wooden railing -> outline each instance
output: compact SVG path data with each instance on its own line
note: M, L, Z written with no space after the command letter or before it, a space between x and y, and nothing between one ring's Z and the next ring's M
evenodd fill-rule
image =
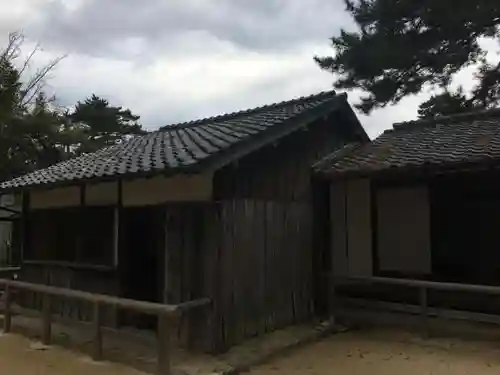
M445 282L438 282L421 280L379 277L330 277L332 284L332 288L330 306L331 304L334 314L337 300L340 296L337 292L338 287L343 286L357 284L371 285L376 284L410 287L418 290L418 296L419 306L418 311L420 315L422 328L426 331L428 319L430 315L471 320L475 320L500 324L500 318L496 315L468 312L456 310L430 309L428 302L428 290L438 291L461 292L465 292L490 295L500 295L500 287L494 286L471 284L465 284ZM412 312L416 311L407 304L403 305L399 304L398 308L393 310ZM397 304L386 303L385 306L390 309Z
M102 338L101 307L105 305L157 316L158 322L157 328L158 332L157 345L158 375L171 375L171 331L179 317L185 312L194 308L210 305L210 300L205 298L186 302L174 305L168 305L116 297L63 288L5 279L0 279L0 286L4 286L4 332L9 333L12 327L12 290L21 290L39 293L42 297L42 311L41 316L42 330L41 334L42 342L47 345L51 343L51 301L52 297L61 297L85 301L93 305L93 316L92 323L93 331L92 358L97 361L102 360L103 356Z

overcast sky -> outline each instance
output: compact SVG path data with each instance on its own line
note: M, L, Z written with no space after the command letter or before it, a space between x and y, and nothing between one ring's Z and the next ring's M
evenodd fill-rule
M106 98L113 104L126 106L141 117L141 123L150 130L167 124L261 105L331 89L334 77L318 68L313 60L313 55L330 55L329 38L339 32L341 27L350 28L352 24L341 0L40 0L0 0L0 36L14 30L22 29L31 42L39 42L44 49L35 62L41 64L56 56L69 54L51 75L49 85L62 105L71 105L93 93ZM369 134L373 137L396 122L415 118L418 103L425 99L425 95L406 99L398 105L373 112L369 117L360 116L360 120ZM470 86L470 75L465 74L460 81ZM356 102L356 93L349 95L351 103Z

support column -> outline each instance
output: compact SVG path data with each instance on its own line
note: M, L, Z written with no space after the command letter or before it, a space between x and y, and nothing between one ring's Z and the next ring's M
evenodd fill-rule
M79 192L79 210L80 214L78 216L78 234L76 241L75 262L80 262L85 251L84 244L85 227L86 205L86 201L85 186L81 184Z
M21 259L21 263L26 257L29 253L30 247L29 240L30 236L29 225L29 217L30 197L29 192L22 192L22 202L21 225L21 238L20 245Z
M113 254L112 263L118 279L118 286L117 295L121 296L123 292L122 289L122 282L124 278L124 272L126 271L124 268L124 262L120 260L120 255L119 255L121 247L121 232L120 227L123 209L122 188L122 182L120 179L117 184L117 203L114 209L113 222ZM112 321L111 323L114 328L118 328L120 323L119 311L116 307L112 307Z
M122 213L123 207L123 193L122 182L123 181L119 180L117 186L118 191L117 204L114 210L114 230L113 253L113 267L118 268L119 261L120 239L121 239L120 232L120 221Z

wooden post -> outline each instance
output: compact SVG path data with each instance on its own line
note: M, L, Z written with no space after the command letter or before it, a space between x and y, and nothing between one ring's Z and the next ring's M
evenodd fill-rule
M103 356L102 343L101 317L101 311L99 302L93 302L93 341L92 356L93 360L97 361L101 361Z
M124 262L120 260L120 253L123 247L122 242L122 227L121 221L123 213L123 187L122 180L118 180L117 185L117 203L114 208L113 217L113 260L112 258L113 265L118 276L118 287L117 294L122 296L122 284L124 280L124 272L126 272ZM111 326L116 329L119 329L121 317L121 312L116 305L112 305L110 309L111 311Z
M423 336L427 336L427 330L428 310L427 291L426 287L420 287L419 290L419 295L421 310L421 328Z
M117 203L114 212L114 227L113 232L114 230L113 251L113 264L116 269L119 265L119 260L121 244L121 234L122 228L120 228L121 224L120 221L122 217L123 209L123 184L121 179L117 183Z
M9 333L11 330L11 319L12 315L11 308L11 302L12 296L11 287L7 283L5 287L4 304L4 333Z
M329 281L328 285L330 285L330 289L328 305L329 314L330 318L333 322L335 321L337 308L336 290L334 282L333 277L327 277L328 282Z
M157 358L158 370L158 375L171 375L171 336L173 319L164 314L158 314L158 340L157 344L158 354Z
M51 341L51 296L48 294L44 294L42 304L42 344L49 345Z
M84 255L85 250L84 247L84 243L85 227L87 226L86 217L87 213L86 206L86 202L85 185L81 184L79 188L79 194L80 194L78 211L79 211L77 227L77 233L75 255L75 261L77 262L81 260Z
M25 191L22 195L22 202L21 225L21 236L20 253L21 262L28 257L31 256L29 247L30 243L29 222L28 218L30 205L30 193Z

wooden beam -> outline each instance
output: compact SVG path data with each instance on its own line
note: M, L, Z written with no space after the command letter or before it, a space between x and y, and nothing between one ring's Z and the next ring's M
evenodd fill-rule
M1 206L0 207L0 211L4 211L14 214L21 214L21 211L15 210L7 207Z
M355 298L341 297L342 305L342 312L345 312L346 310L361 309L365 311L372 309L374 311L384 311L417 315L421 314L421 306L394 302L389 302L373 300L369 300L361 298ZM495 324L500 325L500 316L491 314L479 313L467 311L438 308L428 308L428 317L435 317L439 318L477 322Z
M380 277L360 277L356 276L352 277L339 277L332 275L331 277L334 279L337 286L342 285L346 285L359 283L364 284L376 284L397 285L418 288L422 287L433 290L452 291L459 291L483 294L496 295L500 295L500 286L495 286L472 284L468 284L444 282L440 282L420 280L396 278Z
M22 205L21 228L21 239L20 243L21 261L26 257L26 254L29 254L30 247L29 240L29 222L28 217L29 219L30 196L29 192L22 192Z
M122 215L123 207L123 185L120 179L117 184L117 190L118 201L114 211L114 225L113 256L113 265L115 268L118 267L119 261L119 256L121 240L120 231L120 220Z
M98 302L102 304L115 305L118 307L148 314L178 314L183 310L190 309L196 307L206 306L210 304L210 299L205 298L176 305L170 305L152 302L141 301L101 294L97 294L93 293L76 290L45 285L6 279L0 279L0 285L8 285L12 288L25 290L48 295L73 299L77 299L91 303Z
M78 270L91 270L95 271L106 272L113 271L115 267L100 265L83 263L63 261L47 260L24 260L23 263L25 264L37 266L51 266L55 267L68 268Z
M0 222L11 222L15 221L19 219L19 216L15 215L17 216L9 217L0 217Z

